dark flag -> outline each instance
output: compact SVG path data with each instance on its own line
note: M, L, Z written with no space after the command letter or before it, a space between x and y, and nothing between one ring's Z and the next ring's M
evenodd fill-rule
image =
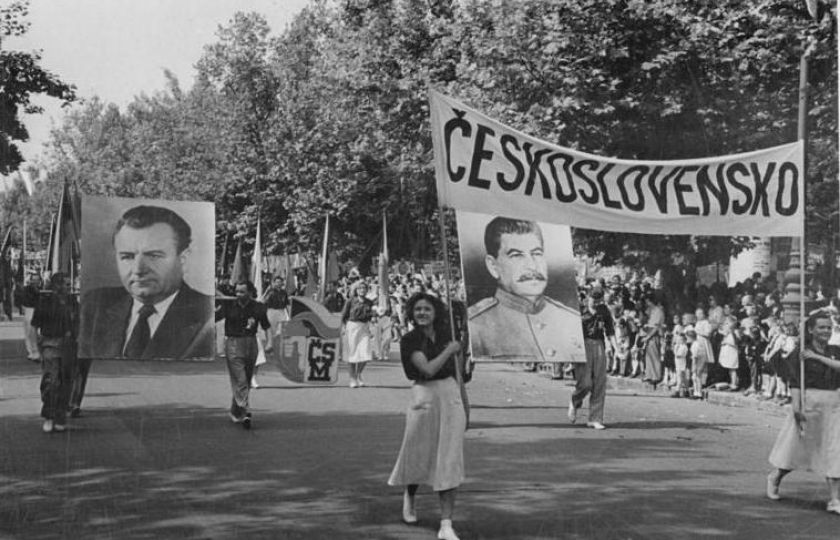
M80 209L77 209L70 192L69 182L65 182L51 237L51 243L48 252L49 269L51 273L62 272L67 276L74 277L74 261L78 260L80 253L79 239L80 235Z
M230 279L231 286L237 283L248 279L248 274L243 256L243 247L244 237L240 237L238 240L236 252Z

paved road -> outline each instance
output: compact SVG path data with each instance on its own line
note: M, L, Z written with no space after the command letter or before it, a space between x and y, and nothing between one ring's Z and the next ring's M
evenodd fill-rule
M227 421L228 383L223 364L104 362L94 364L82 418L72 422L68 433L46 435L39 430L38 367L15 354L14 327L0 324L0 403L0 539L252 538L421 540L435 538L438 513L436 499L428 490L419 493L420 526L410 527L400 523L401 490L384 485L401 441L407 386L397 362L377 362L366 371L371 388L302 388L291 385L270 368L260 375L263 387L254 393L255 427L250 433ZM473 421L466 440L467 481L460 491L455 525L462 539L837 539L840 517L823 511L826 488L818 476L803 472L786 478L781 502L763 498L766 457L783 417L762 410L672 399L631 389L611 390L607 399L607 431L599 432L568 423L564 412L571 390L565 381L553 381L506 366L481 366L470 388Z

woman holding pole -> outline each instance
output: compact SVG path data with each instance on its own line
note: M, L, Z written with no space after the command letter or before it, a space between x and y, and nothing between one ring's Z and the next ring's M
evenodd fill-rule
M779 488L782 478L795 469L808 469L825 476L830 496L827 508L829 512L840 514L840 348L828 344L831 334L831 319L828 311L820 310L810 316L807 322L808 339L801 353L801 359L804 363L804 380L807 393L807 401L801 399L799 379L800 370L798 361L792 362L789 366L790 388L793 400L791 405L792 413L786 421L770 454L769 461L776 468L767 476L767 497L774 500L780 499ZM790 357L799 360L795 354Z
M458 540L452 524L457 488L464 479L463 443L466 426L466 415L456 374L461 344L452 339L444 306L436 297L425 293L417 293L407 303L406 314L415 327L400 340L400 351L403 368L408 379L412 380L411 400L406 415L406 426L402 446L388 484L404 486L402 518L406 524L418 523L415 505L415 495L420 484L430 485L438 494L441 512L441 521L437 538L443 540Z

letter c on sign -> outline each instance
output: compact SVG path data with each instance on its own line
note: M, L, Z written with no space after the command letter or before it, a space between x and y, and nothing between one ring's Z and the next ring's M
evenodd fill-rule
M447 169L449 175L452 182L458 182L462 180L466 172L465 167L459 166L456 171L453 171L451 161L451 141L452 135L455 130L460 130L465 137L471 137L471 124L464 117L466 111L452 109L456 116L445 123L444 127L445 149L446 153Z

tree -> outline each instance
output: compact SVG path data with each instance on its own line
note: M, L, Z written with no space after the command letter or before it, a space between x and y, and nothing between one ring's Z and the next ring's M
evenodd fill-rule
M36 52L24 52L4 50L0 48L0 174L8 174L18 169L24 160L16 143L28 141L29 134L20 117L21 111L30 114L43 112L42 108L31 103L32 94L42 94L60 99L66 104L75 100L74 87L64 83L56 76L44 70L39 66L40 54ZM28 23L24 20L28 12L28 1L15 1L8 5L0 8L0 47L5 38L24 35L28 28Z
M392 258L436 259L441 254L427 99L428 87L438 88L533 136L592 153L632 159L678 159L727 154L790 142L795 138L799 58L809 38L815 45L812 57L808 195L809 237L824 240L825 218L837 210L837 65L835 8L824 8L818 21L808 17L801 0L725 1L633 0L468 0L314 0L281 33L273 35L261 15L240 13L220 29L198 63L195 86L184 92L172 78L166 92L138 98L124 111L97 102L69 119L53 137L58 160L54 172L73 177L91 193L197 198L216 201L220 244L230 228L248 237L260 212L269 252L318 252L324 215L330 213L342 259L366 260L377 250L382 210L388 214ZM622 262L652 269L673 265L684 268L725 259L750 242L745 238L629 235L611 232L575 230L577 252L599 255L602 263Z

